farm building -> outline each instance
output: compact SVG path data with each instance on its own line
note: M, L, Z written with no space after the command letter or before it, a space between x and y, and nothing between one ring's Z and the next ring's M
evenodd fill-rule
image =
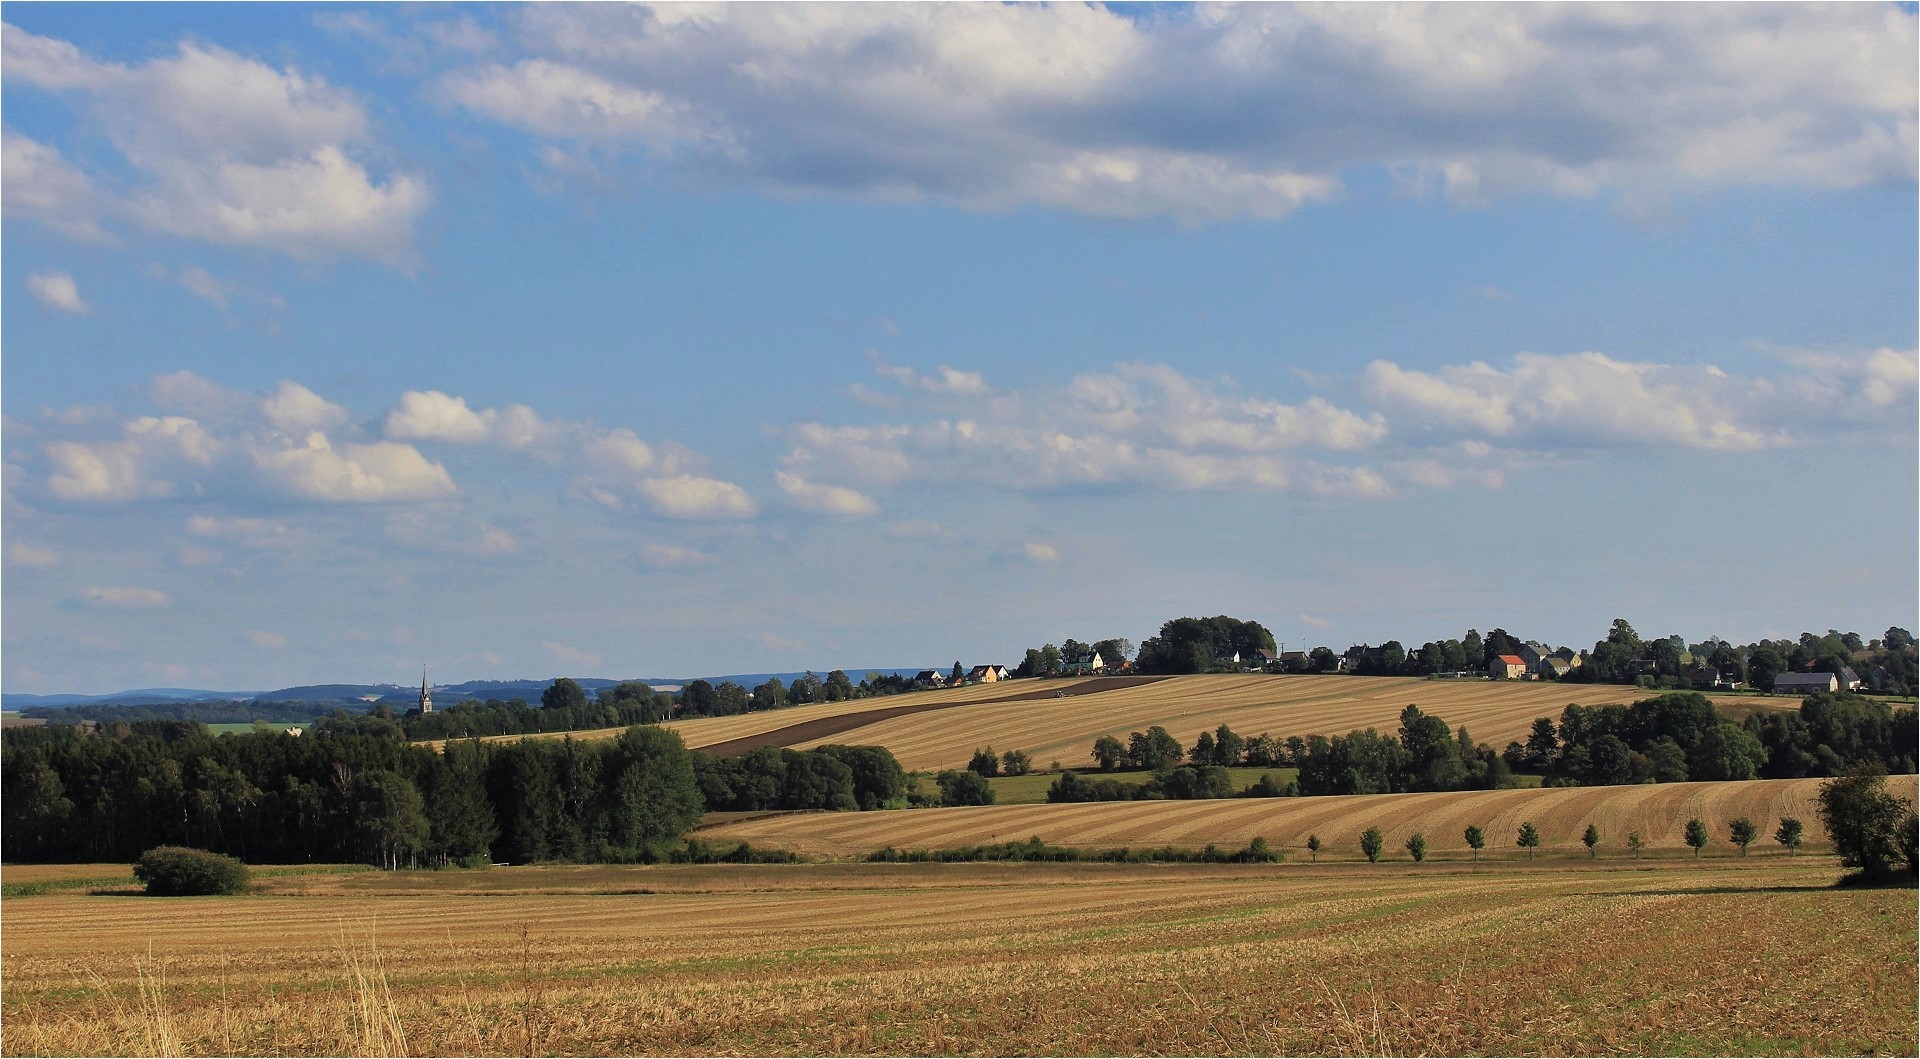
M1781 673L1776 676L1774 687L1776 693L1804 695L1837 691L1840 685L1838 677L1831 673Z
M1538 675L1544 678L1559 679L1564 677L1573 670L1573 664L1566 659L1550 655L1542 659L1536 671Z
M1008 678L1008 672L1004 666L998 665L976 665L966 674L966 682L970 684L999 682Z
M1084 654L1065 660L1062 669L1063 675L1093 675L1108 669L1106 661L1098 650L1090 650Z
M1528 673L1527 663L1517 655L1506 654L1497 656L1488 663L1487 671L1489 676L1496 679L1520 679Z

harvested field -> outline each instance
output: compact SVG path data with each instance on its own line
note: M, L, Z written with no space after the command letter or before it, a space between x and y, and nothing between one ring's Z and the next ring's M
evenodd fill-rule
M1320 858L1359 859L1358 837L1370 825L1382 829L1389 858L1405 857L1400 845L1415 831L1427 837L1430 859L1464 859L1471 855L1462 836L1467 825L1481 826L1488 841L1481 859L1525 858L1513 843L1521 822L1533 821L1543 837L1540 853L1586 853L1579 840L1589 822L1600 828L1603 856L1626 857L1626 835L1639 830L1651 854L1692 853L1684 844L1685 823L1695 816L1708 824L1714 838L1707 855L1728 855L1725 821L1746 815L1762 832L1751 855L1770 855L1779 849L1770 838L1782 815L1802 819L1809 849L1827 844L1816 813L1820 779L1800 779L1336 797L988 806L853 813L792 813L726 823L698 831L704 839L734 840L822 856L856 856L884 848L933 849L1039 838L1050 844L1082 848L1243 846L1256 836L1302 860L1308 835L1317 834L1326 846ZM1889 788L1913 800L1916 777L1891 777Z
M1024 749L1037 763L1058 759L1068 768L1090 765L1093 741L1105 734L1125 740L1129 732L1159 724L1184 743L1224 722L1245 736L1331 735L1371 726L1387 732L1397 727L1399 714L1410 702L1458 727L1465 724L1474 738L1500 748L1511 739L1523 739L1536 717L1558 716L1565 705L1627 702L1650 695L1642 689L1620 686L1328 676L1221 675L1176 677L1154 684L1057 699L1014 702L983 702L965 711L936 711L878 721L835 740L887 746L909 771L964 767L974 748Z
M276 880L269 895L174 900L52 895L7 904L0 1040L6 1054L900 1054L1914 1054L1915 930L1912 892L1830 890L1831 862L1760 860L1468 872L1432 866L820 865L707 868L521 869Z
M1237 675L1026 681L951 689L718 718L703 718L669 723L693 748L738 753L757 745L783 745L803 749L831 741L887 746L910 772L963 767L975 748L1023 749L1038 763L1059 759L1066 767L1086 767L1096 738L1162 725L1185 743L1225 722L1243 735L1332 735L1370 726L1386 731L1397 727L1400 712L1410 702L1496 747L1525 736L1536 717L1557 716L1566 705L1629 702L1653 693L1626 686L1336 676ZM607 738L620 729L570 733L575 738ZM1727 697L1722 703L1750 707L1752 698ZM1796 701L1781 699L1768 705L1791 709Z

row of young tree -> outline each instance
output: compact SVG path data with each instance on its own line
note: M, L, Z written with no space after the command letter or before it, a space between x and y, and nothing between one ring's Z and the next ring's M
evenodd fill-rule
M1557 726L1550 717L1537 718L1527 741L1510 743L1502 755L1510 769L1540 773L1546 785L1604 785L1651 782L1835 776L1856 765L1868 764L1892 773L1914 773L1920 742L1915 710L1846 692L1816 694L1804 700L1799 710L1756 710L1737 725L1719 713L1709 699L1699 693L1675 692L1622 705L1567 706Z
M90 730L65 726L7 729L0 743L0 849L12 861L128 861L155 845L180 845L226 853L250 862L359 861L393 867L493 859L629 862L667 857L710 804L714 808L871 808L903 798L906 780L897 762L882 748L834 747L716 760L688 751L677 735L655 726L635 726L607 740L454 741L437 751L378 732L326 726L297 737L271 730L215 737L195 722L139 722Z

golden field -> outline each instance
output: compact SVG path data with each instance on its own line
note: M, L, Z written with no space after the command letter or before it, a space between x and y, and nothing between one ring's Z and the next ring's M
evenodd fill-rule
M1463 836L1467 825L1481 826L1488 842L1481 859L1526 856L1513 843L1522 822L1533 822L1542 835L1541 853L1586 851L1580 840L1588 823L1600 829L1603 856L1626 857L1628 832L1640 831L1650 853L1685 852L1684 827L1691 817L1705 821L1713 837L1707 853L1729 853L1725 822L1745 815L1762 836L1750 847L1756 855L1780 850L1771 837L1783 815L1801 819L1808 849L1828 846L1816 810L1820 778L1330 797L985 806L855 813L787 813L762 815L701 828L697 836L710 840L737 840L814 855L851 856L883 849L933 849L1039 838L1048 844L1093 849L1126 847L1239 848L1258 836L1297 859L1305 859L1307 837L1317 834L1325 847L1321 858L1359 858L1359 835L1370 826L1382 830L1388 857L1403 858L1402 842L1417 831L1426 837L1430 857L1463 859L1471 855ZM1916 776L1890 777L1888 788L1912 801L1916 795Z
M1404 707L1412 703L1497 748L1525 736L1537 717L1558 715L1567 704L1627 703L1654 693L1624 686L1414 678L1246 674L1182 676L1124 688L1104 678L1069 680L1025 680L669 723L691 747L699 748L836 716L934 704L955 706L884 719L822 738L789 742L800 750L825 742L886 746L909 771L962 768L976 748L1022 749L1040 766L1055 760L1070 768L1090 765L1093 741L1105 734L1125 740L1130 732L1159 724L1184 743L1224 723L1246 736L1334 735L1369 726L1392 732ZM1730 696L1716 701L1729 706L1797 708L1798 700ZM619 730L572 733L575 738L610 737Z
M1839 870L1825 857L1481 868L1428 865L864 865L531 868L279 878L243 897L163 899L67 894L9 900L1 924L0 1048L7 1054L484 1054L1905 1054L1916 1053L1913 892L1829 888Z

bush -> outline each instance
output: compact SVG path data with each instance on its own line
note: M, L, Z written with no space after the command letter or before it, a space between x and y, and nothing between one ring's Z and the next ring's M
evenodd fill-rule
M1913 817L1905 802L1885 790L1884 773L1875 765L1860 765L1822 784L1819 794L1819 813L1844 866L1859 868L1859 881L1884 882L1900 878L1900 866L1910 878L1915 870L1910 852L1915 840L1903 838L1903 832L1913 828Z
M186 896L231 894L240 891L248 880L246 867L238 859L188 847L161 846L143 853L134 867L134 875L146 886L147 894L155 896Z

